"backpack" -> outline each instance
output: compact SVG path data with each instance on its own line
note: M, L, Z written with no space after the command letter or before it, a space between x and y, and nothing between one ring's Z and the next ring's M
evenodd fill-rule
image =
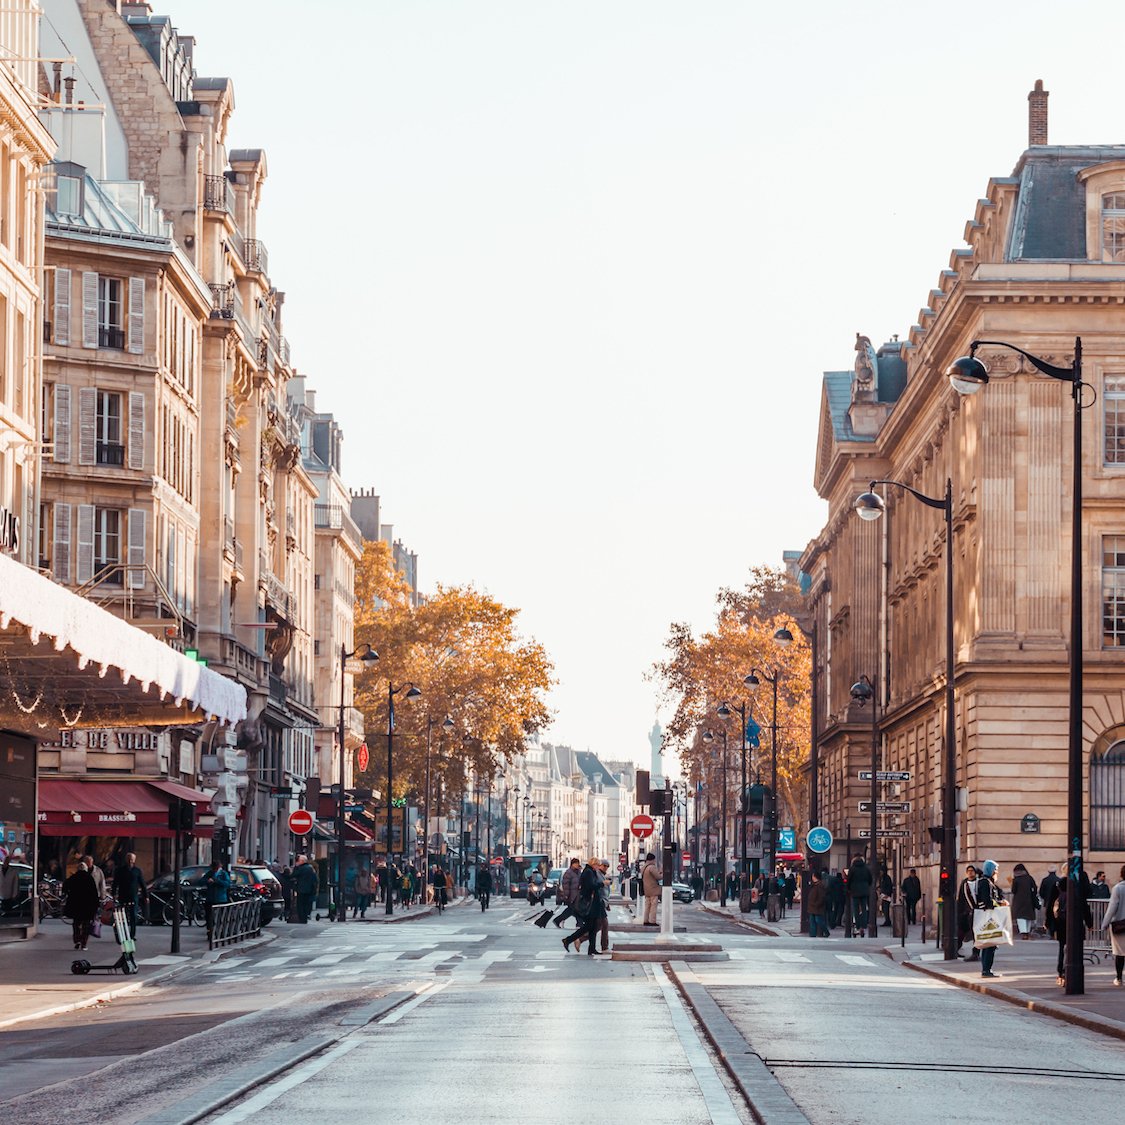
M1057 920L1064 920L1066 912L1066 898L1065 881L1060 881L1058 892L1052 907L1052 916Z

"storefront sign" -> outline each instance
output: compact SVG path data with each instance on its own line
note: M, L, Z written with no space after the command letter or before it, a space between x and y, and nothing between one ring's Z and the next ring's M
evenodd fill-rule
M49 743L44 742L40 745L49 749L84 749L106 753L165 752L167 747L167 734L144 728L102 729L63 728L58 731L57 741Z

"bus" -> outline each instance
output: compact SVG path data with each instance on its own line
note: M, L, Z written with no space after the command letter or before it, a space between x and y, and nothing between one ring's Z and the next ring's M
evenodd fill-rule
M550 867L549 857L545 854L539 853L525 853L520 855L509 857L507 862L510 897L514 898L527 897L529 877L534 870L538 870L543 876L545 880Z

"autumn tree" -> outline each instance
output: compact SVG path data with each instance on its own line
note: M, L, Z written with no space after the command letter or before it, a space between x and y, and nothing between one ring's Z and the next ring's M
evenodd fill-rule
M395 696L393 756L394 796L423 793L427 739L431 735L431 771L457 792L467 769L485 775L523 751L525 736L544 728L551 718L544 698L552 683L553 667L542 645L518 634L518 611L471 587L442 587L416 607L407 587L394 569L389 547L383 542L366 542L356 575L355 642L370 644L380 658L356 676L355 704L363 713L373 755L363 783L384 789L386 778L385 741L390 686L415 685L423 694L408 702L405 691ZM448 716L454 728L447 732L442 725Z
M801 607L799 590L783 571L757 567L744 590L723 589L717 597L718 610L714 627L697 637L689 625L673 622L665 646L668 655L654 665L650 677L661 685L663 699L676 708L664 734L664 745L678 753L688 778L719 785L716 743L702 741L703 732L726 730L734 777L738 773L741 738L739 715L724 720L716 711L724 701L735 707L742 702L761 730L759 748L750 752L748 774L770 785L771 755L772 686L765 678L753 692L743 681L755 667L768 676L778 675L778 798L783 820L798 825L807 804L804 770L809 751L811 655L809 644L795 621ZM795 640L787 647L778 646L773 635L783 626L790 630Z

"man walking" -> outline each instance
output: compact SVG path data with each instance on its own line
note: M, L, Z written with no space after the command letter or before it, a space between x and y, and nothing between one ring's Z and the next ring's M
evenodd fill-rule
M562 921L575 916L574 907L578 894L579 883L581 875L581 861L575 857L570 860L569 866L561 878L559 890L559 897L565 908L554 920L555 927L561 928Z
M118 905L124 908L131 936L135 939L136 933L138 907L141 900L147 900L148 894L143 874L137 866L135 853L126 853L125 864L115 870L112 888L114 897Z
M493 882L491 874L487 866L482 864L477 870L475 882L475 890L481 905L482 913L489 908L490 896L493 889Z
M579 916L584 918L583 925L570 936L562 940L563 947L568 950L572 944L585 939L588 943L588 955L592 956L596 954L597 936L601 931L605 908L601 894L602 878L599 872L601 860L597 858L591 858L583 869L580 877L578 907Z
M294 872L294 885L296 894L298 922L302 924L308 923L319 887L319 877L316 869L309 861L307 856L302 854L297 857L297 865ZM340 909L345 908L340 903Z
M661 886L654 853L649 852L646 856L642 869L642 887L645 903L644 908L643 925L655 927L658 925L657 918L657 911L661 890Z
M213 911L215 906L229 903L229 891L231 880L229 873L223 868L218 860L213 860L208 869L198 881L204 889L205 895L205 909L206 931L210 940L213 930Z
M907 876L900 885L906 907L907 923L913 925L917 922L916 913L917 905L922 896L921 884L915 869L911 868Z
M860 936L868 925L869 903L872 884L872 873L861 856L856 856L850 865L847 883L847 889L851 907L854 930L852 936Z

